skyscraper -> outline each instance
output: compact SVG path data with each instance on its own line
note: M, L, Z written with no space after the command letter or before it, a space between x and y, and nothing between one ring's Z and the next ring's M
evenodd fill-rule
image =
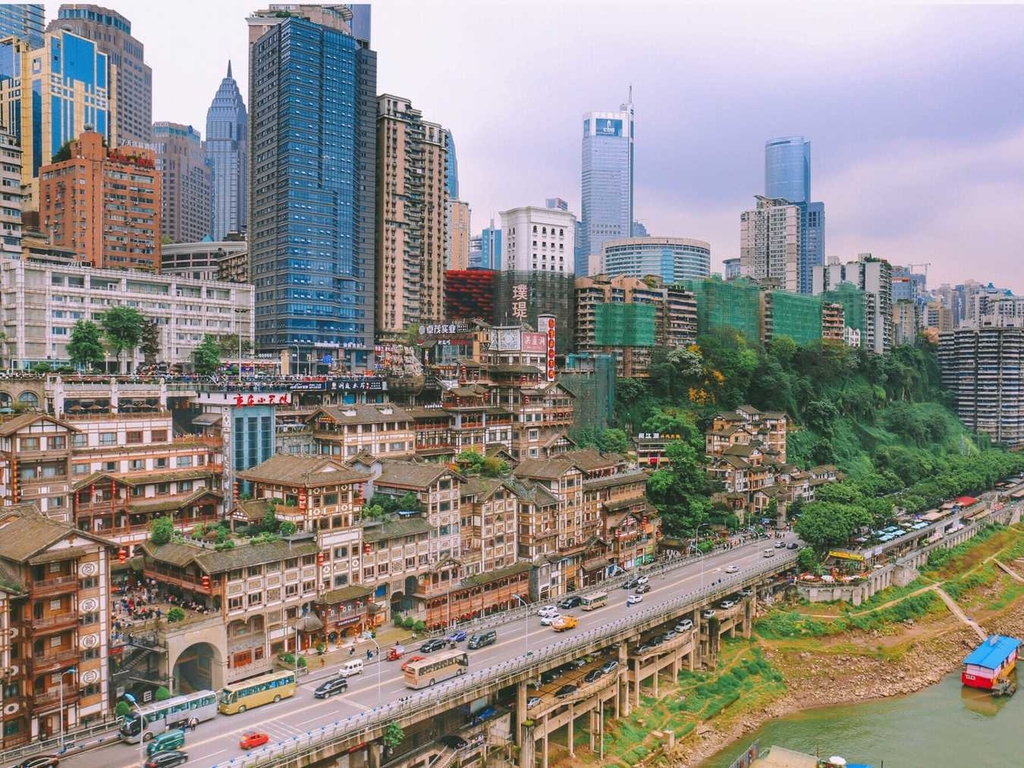
M200 133L191 126L167 122L158 122L153 125L153 145L157 168L162 174L161 234L175 243L196 242L209 234L210 216L210 174Z
M771 139L765 143L765 197L785 200L800 207L801 221L801 251L799 260L798 291L811 294L813 266L823 265L825 244L825 216L824 203L811 201L811 143L800 136L791 136Z
M801 251L801 207L784 199L774 199L757 196L757 208L741 213L740 263L742 275L787 291L797 291L799 286L799 258Z
M583 128L581 189L582 193L581 222L581 240L575 254L575 273L577 277L587 275L589 256L600 253L604 240L631 237L634 218L634 115L630 88L630 98L626 104L621 105L619 112L592 112L584 115Z
M206 156L211 172L211 203L209 231L213 240L220 241L229 233L245 231L247 221L247 177L248 171L247 138L247 117L246 108L237 84L232 75L229 60L226 74L208 110L206 126Z
M424 120L421 113L405 98L385 94L378 97L377 136L377 235L376 270L378 285L376 296L376 328L382 332L399 333L415 325L444 319L444 281L447 262L446 234L449 211L446 132L439 124ZM468 230L466 245L468 262Z
M288 4L257 12L247 19L250 32L250 91L251 97L249 175L253 195L248 207L251 275L256 287L256 344L261 351L289 351L289 359L303 367L336 362L349 371L366 370L372 363L374 336L374 291L376 59L368 40L353 36L353 11L347 7Z
M493 216L490 221L490 226L482 229L480 240L480 263L472 266L477 266L484 269L502 270L502 231L500 227L495 227Z
M471 210L469 204L463 201L452 199L447 202L446 231L445 236L447 269L458 270L468 269L470 265L470 234Z
M4 159L0 165L0 254L20 259L22 251L22 205L21 182L21 147L13 132L0 126L0 155Z
M14 3L0 4L0 38L14 36L29 43L30 47L35 48L42 47L45 22L45 11L44 4Z
M116 140L118 144L144 144L151 141L152 118L152 69L144 62L144 45L131 35L131 22L114 10L92 4L65 4L60 7L57 18L48 25L47 31L62 29L95 42L98 50L106 54L113 68Z
M444 133L447 158L446 187L448 196L450 200L459 200L459 185L458 168L456 152L454 140L451 131L445 128Z

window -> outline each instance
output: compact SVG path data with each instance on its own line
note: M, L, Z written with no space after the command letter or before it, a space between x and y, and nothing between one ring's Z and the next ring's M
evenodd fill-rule
M167 442L167 430L153 430L151 434L151 442L156 443Z
M229 611L239 610L242 606L242 597L231 597L228 601L228 607Z
M73 464L72 471L74 475L84 475L89 474L90 470L90 465L87 463L81 463L79 464Z
M179 456L177 459L177 467L182 468L187 467L191 467L193 463L192 456Z
M334 559L343 559L348 557L348 546L341 546L334 549Z
M67 438L62 435L55 435L48 438L48 445L51 450L61 450L67 448Z
M88 434L73 434L72 437L72 446L77 448L88 447Z
M288 584L285 588L285 592L286 598L295 597L298 593L298 584Z
M20 449L23 451L39 451L39 438L35 437L29 438L24 437L20 439Z
M248 570L248 577L257 577L262 575L262 567L258 565L254 566L250 566Z
M87 577L80 580L79 584L79 588L83 590L92 589L96 588L98 584L96 577Z
M248 606L251 607L262 605L263 599L263 594L259 592L255 592L248 595Z
M126 444L143 444L144 435L143 431L126 431Z
M129 461L129 471L140 471L145 469L145 460L141 459L137 459Z
M168 468L169 464L168 458L164 457L156 458L154 462L154 469L164 469Z
M117 444L117 432L104 432L99 434L99 445L104 446L112 446Z

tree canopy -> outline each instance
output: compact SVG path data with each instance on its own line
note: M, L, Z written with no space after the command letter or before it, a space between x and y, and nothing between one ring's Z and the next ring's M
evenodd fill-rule
M120 371L121 353L125 351L132 352L138 347L142 339L147 319L137 308L125 306L118 306L110 309L103 313L100 319L107 345L114 351Z
M78 320L73 327L67 348L69 357L74 365L88 369L103 362L105 353L102 341L101 329L95 323L85 320Z
M192 358L194 367L197 373L201 375L209 375L215 372L221 366L220 348L217 339L210 335L205 335L202 341L193 352Z
M705 520L710 509L710 489L702 459L691 444L683 441L675 441L666 448L665 457L669 464L667 468L658 469L648 479L647 496L661 514L663 527L666 533L675 536L689 536L694 534L698 525Z

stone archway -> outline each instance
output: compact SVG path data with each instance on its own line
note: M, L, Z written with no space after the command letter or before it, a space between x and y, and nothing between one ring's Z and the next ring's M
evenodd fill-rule
M13 400L11 395L5 391L0 391L0 411L7 412L12 408Z
M186 647L177 657L173 665L172 678L176 694L200 690L218 690L224 685L223 672L224 662L220 649L208 642L196 642Z

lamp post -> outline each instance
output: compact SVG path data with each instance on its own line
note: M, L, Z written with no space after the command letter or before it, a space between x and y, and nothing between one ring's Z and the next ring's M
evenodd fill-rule
M377 667L378 672L377 679L377 704L381 705L381 673L382 663L381 650L379 645L373 636L369 632L364 632L364 638L369 641L372 642L376 649Z
M300 349L298 345L291 345L291 348L294 348L296 352L295 360L296 360L294 375L300 375Z
M146 725L144 716L141 708L135 696L129 693L125 693L123 697L127 702L135 708L138 713L140 726L140 731L139 735L140 741L140 759L141 763L145 764L145 729Z
M519 595L513 592L512 596L520 602L527 611L525 619L525 636L524 640L525 644L526 656L532 655L532 653L529 649L529 622L528 603Z
M65 727L64 722L65 718L64 701L64 685L63 681L65 676L69 674L77 676L77 668L73 667L61 673L60 680L59 694L60 698L60 725L59 750L62 754L64 750L64 739Z
M700 558L701 568L701 580L700 585L702 590L704 585L704 553L700 551L698 544L699 534L701 527L710 527L710 523L701 523L697 525L695 531L694 546L697 550L698 557Z

